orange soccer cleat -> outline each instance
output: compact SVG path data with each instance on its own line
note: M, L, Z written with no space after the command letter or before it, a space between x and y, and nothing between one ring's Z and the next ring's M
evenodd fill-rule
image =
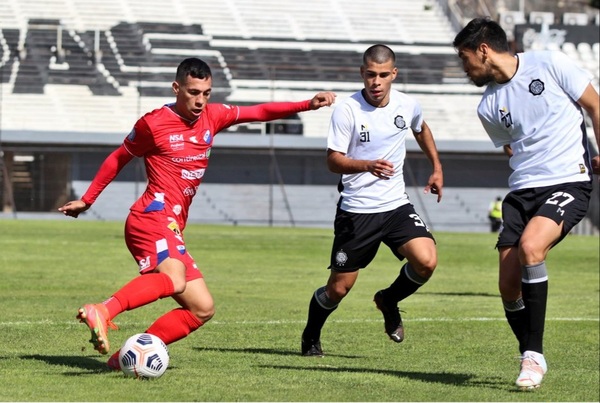
M94 345L94 349L103 354L108 354L110 347L107 335L109 327L115 330L119 328L110 320L107 308L101 304L87 304L79 309L78 314L76 318L87 325L91 332L91 338L89 341Z

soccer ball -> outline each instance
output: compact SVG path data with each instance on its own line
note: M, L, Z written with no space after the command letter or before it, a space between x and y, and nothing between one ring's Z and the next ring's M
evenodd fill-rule
M163 375L167 368L169 363L169 356L167 347L163 341L158 337L154 335L146 333L141 333L133 336L126 340L119 352L119 363L122 371L126 376L141 379L157 378Z

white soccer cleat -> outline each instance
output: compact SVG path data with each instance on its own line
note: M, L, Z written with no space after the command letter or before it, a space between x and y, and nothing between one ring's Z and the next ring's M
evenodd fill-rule
M544 357L542 354L532 351L525 351L521 357L521 371L516 381L516 385L522 390L527 390L539 388L543 378L547 371L547 365Z

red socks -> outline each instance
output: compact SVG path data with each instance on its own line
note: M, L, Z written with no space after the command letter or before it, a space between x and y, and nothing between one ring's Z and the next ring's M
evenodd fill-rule
M111 319L126 310L131 310L163 298L173 295L174 289L173 282L167 274L161 273L148 273L135 278L125 285L103 304L108 308Z
M188 310L181 308L177 308L165 314L156 320L145 332L159 337L167 345L183 338L203 325L204 323Z
M131 310L163 298L173 295L174 289L173 284L169 276L163 273L149 273L135 278L120 289L110 298L103 302L109 312L110 320L125 310ZM181 308L177 308L165 314L156 320L146 331L146 332L157 336L167 344L180 340L203 325L204 323L188 310Z

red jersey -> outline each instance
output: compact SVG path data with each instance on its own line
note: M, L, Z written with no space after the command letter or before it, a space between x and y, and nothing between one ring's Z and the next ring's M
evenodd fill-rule
M312 103L308 100L297 102L274 102L241 107L223 104L207 104L197 120L191 121L183 118L174 111L169 104L146 114L138 120L120 148L114 151L103 163L88 189L81 199L91 206L103 190L134 156L144 158L148 182L145 192L132 206L130 210L139 212L163 211L168 215L174 217L181 231L185 228L189 207L207 168L214 137L219 132L234 124L256 121L266 121L283 118L293 113L309 110Z
M237 106L218 104L208 104L198 119L191 122L178 115L167 105L148 113L138 120L133 129L124 142L124 147L134 156L144 158L148 184L144 193L131 207L131 211L146 212L164 210L175 218L181 230L185 228L189 207L207 168L214 137L218 132L232 125L238 117L239 110Z

